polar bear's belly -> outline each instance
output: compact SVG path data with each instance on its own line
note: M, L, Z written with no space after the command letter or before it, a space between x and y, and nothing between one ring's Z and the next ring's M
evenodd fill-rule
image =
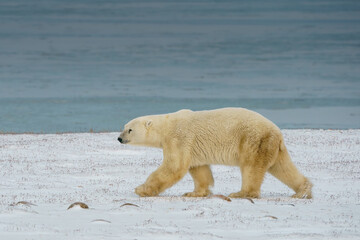
M239 161L240 157L237 151L232 150L227 148L223 149L215 149L212 151L207 152L203 151L193 155L192 159L191 160L191 165L193 166L210 165L222 165L235 166L239 166Z

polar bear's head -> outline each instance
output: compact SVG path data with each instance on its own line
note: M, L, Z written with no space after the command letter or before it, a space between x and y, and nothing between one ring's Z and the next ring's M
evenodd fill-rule
M125 125L124 129L120 135L118 139L119 142L123 144L139 145L144 146L153 146L155 137L153 131L151 131L153 124L153 120L149 117L141 117L133 120L132 120Z

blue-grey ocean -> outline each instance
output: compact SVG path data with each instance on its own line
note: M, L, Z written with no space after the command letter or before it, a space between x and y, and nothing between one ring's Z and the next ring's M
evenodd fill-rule
M113 0L109 1L91 0L0 0L0 132L41 132L46 133L96 131L118 131L129 120L140 115L166 113L185 108L199 110L227 107L245 107L260 112L282 128L313 128L336 129L360 128L360 1L338 0L308 0L298 1L276 0L213 0L177 1L153 0L129 1Z

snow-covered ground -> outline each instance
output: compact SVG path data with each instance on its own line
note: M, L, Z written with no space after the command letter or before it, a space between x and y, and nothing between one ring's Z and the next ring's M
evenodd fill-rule
M219 198L182 198L182 194L192 190L193 184L189 175L159 197L139 198L134 192L134 188L144 182L146 178L162 162L162 152L158 149L140 148L120 145L116 140L118 133L106 133L39 135L0 135L0 239L197 239L360 239L360 130L283 130L287 145L295 163L314 183L314 200L290 199L292 191L268 174L262 187L262 199L255 199L253 203L246 199L233 199L229 202ZM214 194L226 195L239 189L241 185L240 171L235 167L212 166L215 180ZM90 209L75 208L67 209L71 203L78 202L86 203ZM27 204L17 203L25 200ZM129 203L137 205L123 205Z

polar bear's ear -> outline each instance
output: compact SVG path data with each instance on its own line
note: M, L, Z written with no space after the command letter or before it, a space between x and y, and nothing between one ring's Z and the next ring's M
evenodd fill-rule
M152 124L152 120L147 120L145 124L146 128L150 127Z

